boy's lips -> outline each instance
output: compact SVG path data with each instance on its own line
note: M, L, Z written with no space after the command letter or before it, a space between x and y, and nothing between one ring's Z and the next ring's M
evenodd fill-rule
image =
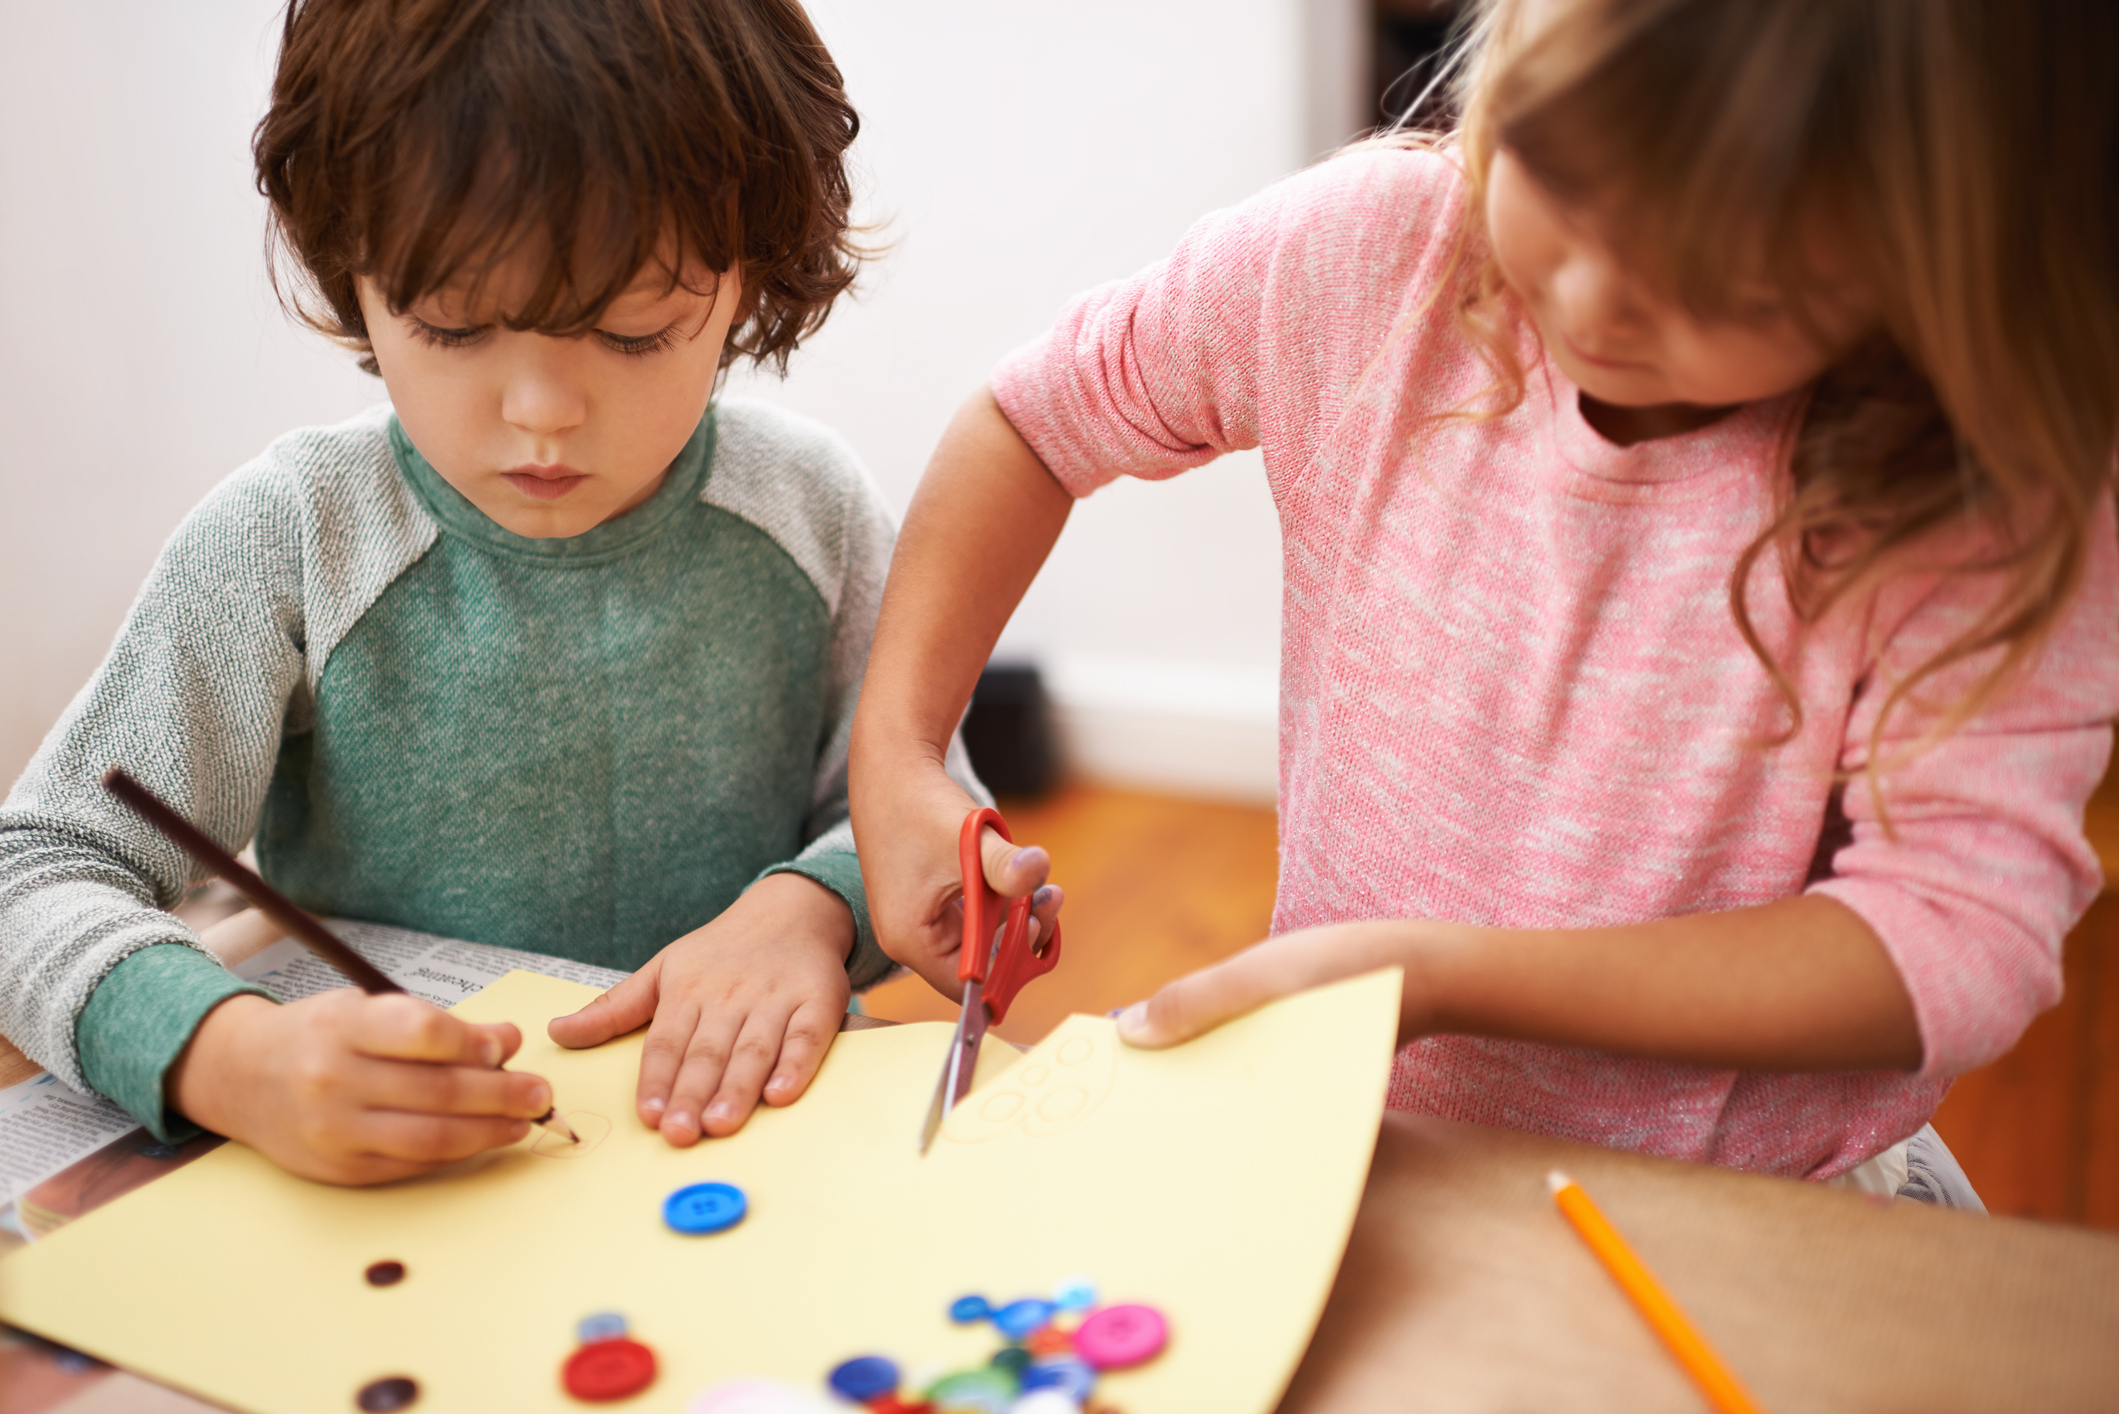
M562 464L548 465L525 464L502 474L517 490L534 499L543 500L555 500L565 495L587 479L586 475Z

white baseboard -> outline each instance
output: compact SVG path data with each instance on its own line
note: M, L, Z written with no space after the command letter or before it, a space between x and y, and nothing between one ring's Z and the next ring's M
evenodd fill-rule
M1251 671L1176 661L1093 659L1069 655L1055 657L1043 671L1054 709L1055 724L1069 769L1087 778L1125 786L1272 806L1277 794L1277 680L1271 671Z

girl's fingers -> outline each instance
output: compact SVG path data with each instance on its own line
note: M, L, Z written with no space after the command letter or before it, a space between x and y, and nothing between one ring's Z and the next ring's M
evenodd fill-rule
M574 1013L552 1019L548 1026L548 1034L555 1043L568 1048L591 1047L650 1023L659 1000L660 953L645 966Z
M722 1137L737 1132L756 1106L763 1086L778 1061L790 1014L783 1004L773 1004L751 1011L744 1019L732 1049L715 1082L701 1087L698 1093L702 1107L701 1134ZM695 1073L688 1062L686 1073L680 1077L676 1095L689 1099L694 1075L704 1076L711 1067L703 1066Z
M649 1128L661 1128L667 1115L669 1098L700 1018L697 1005L673 998L670 1004L657 1010L644 1042L636 1095L636 1113Z
M508 1022L480 1025L464 1022L411 995L399 993L361 999L353 1024L353 1047L361 1054L379 1059L421 1061L453 1065L495 1067L521 1046L520 1031Z
M1238 1017L1279 996L1311 984L1304 971L1288 967L1289 958L1277 952L1255 949L1167 984L1146 1001L1133 1004L1120 1014L1116 1025L1122 1040L1133 1046L1152 1050L1177 1045Z
M811 1001L801 1006L789 1020L779 1050L778 1062L762 1093L765 1103L774 1106L785 1106L800 1098L815 1075L837 1032L844 1013L843 1004L837 1012Z
M532 1127L527 1119L416 1114L385 1110L369 1110L355 1118L349 1138L353 1148L386 1161L396 1161L426 1167L453 1162L520 1141Z
M1050 934L1057 923L1060 910L1064 902L1064 890L1058 885L1047 884L1038 888L1032 895L1032 919L1036 925L1031 934L1033 945Z
M1015 897L1030 893L1045 882L1050 873L1051 862L1046 850L1037 846L1019 846L1002 839L990 826L981 832L981 858L987 884L1005 897Z
M551 1085L535 1074L477 1067L420 1064L360 1059L350 1084L364 1107L422 1114L536 1119L551 1109Z

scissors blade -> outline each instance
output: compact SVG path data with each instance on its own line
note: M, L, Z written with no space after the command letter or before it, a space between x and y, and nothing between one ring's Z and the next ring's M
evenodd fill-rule
M972 1083L977 1059L988 1024L988 1013L981 996L982 986L975 980L966 984L961 1015L921 1133L919 1153L926 1153L950 1109L968 1093Z

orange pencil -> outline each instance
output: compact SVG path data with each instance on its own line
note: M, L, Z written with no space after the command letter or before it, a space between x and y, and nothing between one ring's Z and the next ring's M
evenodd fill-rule
M1764 1414L1761 1408L1749 1395L1626 1242L1579 1186L1564 1173L1553 1169L1547 1179L1557 1205L1684 1369L1693 1377L1719 1414Z

